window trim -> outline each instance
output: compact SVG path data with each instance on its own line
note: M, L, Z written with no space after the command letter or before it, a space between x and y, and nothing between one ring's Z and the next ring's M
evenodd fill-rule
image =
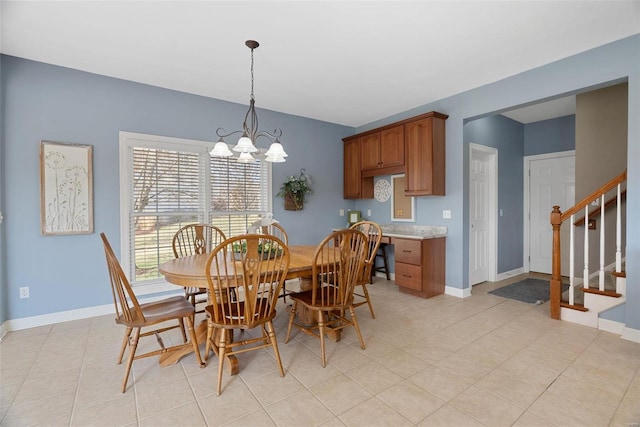
M129 231L126 226L129 222L129 203L132 177L129 162L129 150L134 147L153 148L182 151L187 151L206 155L215 146L213 142L130 132L119 131L119 157L120 175L119 186L120 220L119 228L120 232L120 262L129 280L130 262L130 252ZM133 284L137 295L144 295L172 291L181 291L180 287L170 283L162 278ZM272 178L272 164L267 161L267 211L272 213L273 201ZM210 191L210 168L208 163L204 168L204 191ZM204 211L205 219L210 215L210 205L205 204Z

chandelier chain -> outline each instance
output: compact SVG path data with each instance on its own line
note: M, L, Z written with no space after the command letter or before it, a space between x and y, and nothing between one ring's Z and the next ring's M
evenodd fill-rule
M251 96L250 94L251 99L255 99L254 94L254 48L251 48Z

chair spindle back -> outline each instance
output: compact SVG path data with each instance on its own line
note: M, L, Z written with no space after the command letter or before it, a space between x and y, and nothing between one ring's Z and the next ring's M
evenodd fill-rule
M288 246L280 239L272 235L248 234L227 239L213 250L206 265L206 270L211 274L207 275L212 309L212 321L216 326L225 328L244 328L249 329L267 321L274 317L276 303L289 268L290 256Z

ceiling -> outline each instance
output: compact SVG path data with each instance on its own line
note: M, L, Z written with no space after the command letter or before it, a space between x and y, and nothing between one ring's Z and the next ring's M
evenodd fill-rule
M0 6L0 51L4 54L248 105L250 89L250 51L243 43L250 38L262 44L255 52L255 91L256 107L357 127L560 59L640 32L640 0L628 1L386 1L110 1L1 1Z
M524 124L575 114L576 104L576 99L574 95L565 97L538 103L524 107L503 112L501 114L514 120Z

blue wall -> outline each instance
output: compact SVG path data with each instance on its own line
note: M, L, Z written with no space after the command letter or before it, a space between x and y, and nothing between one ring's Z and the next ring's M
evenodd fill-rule
M488 117L469 121L464 126L464 139L467 153L469 143L473 143L496 148L498 152L498 207L504 214L498 217L498 257L497 274L503 273L522 267L523 263L523 159L524 133L524 125L501 115L493 115ZM468 212L465 212L465 226L468 230Z
M356 132L361 132L434 110L450 115L446 124L447 152L446 197L419 198L417 210L417 224L448 225L446 260L446 286L468 290L468 238L464 218L468 197L468 151L464 143L464 126L465 121L528 105L540 100L547 100L591 90L608 85L625 81L629 83L628 174L627 208L632 212L640 208L640 120L640 66L640 35L636 35L481 87L382 119L357 128ZM640 283L640 263L627 263L627 274L628 292L624 319L627 327L640 330L640 286L630 284ZM627 223L627 259L640 259L640 223ZM452 220L442 220L442 209L452 209Z
M94 186L96 231L107 231L119 248L117 131L123 130L213 141L215 127L236 128L247 107L7 57L2 60L5 138L3 181L6 205L7 283L8 319L108 303L107 284L102 250L96 235L72 237L43 237L39 235L38 178L38 146L41 139L94 145ZM374 219L388 215L388 207L371 201L353 203L342 199L342 137L434 110L447 114L447 195L442 197L420 197L417 202L417 224L447 226L446 283L449 287L468 291L468 238L464 220L468 197L468 152L464 137L464 121L548 99L589 90L617 81L629 81L628 174L627 205L631 212L640 210L640 88L640 34L444 99L353 129L266 111L260 111L261 124L266 128L282 127L285 133L284 144L290 156L287 163L274 167L274 189L279 188L278 175L294 173L302 166L315 178L314 193L304 211L291 213L282 211L276 199L274 215L296 228L292 242L317 241L329 228L343 225L344 219L336 215L339 208L372 206ZM640 263L627 263L628 293L624 319L628 328L640 329ZM627 259L640 260L640 223L629 222L627 230ZM32 297L27 300L18 300L18 287L26 284L32 287ZM442 220L442 209L451 209L453 216L448 220Z
M4 140L5 118L4 111L4 88L2 68L3 56L0 54L0 211L4 216L4 192L4 172L5 168L4 163L4 149L5 145ZM0 324L9 317L5 314L9 311L6 298L7 292L6 260L5 255L6 240L5 237L5 222L0 223Z
M561 117L527 124L524 127L524 156L543 154L554 152L575 150L575 115Z
M105 231L118 255L120 251L119 190L119 130L215 142L215 128L239 129L246 112L245 106L11 57L5 55L2 59L3 97L6 105L3 130L6 161L3 173L6 202L7 280L5 289L8 306L2 320L13 319L111 303L111 299L102 245L97 233ZM302 211L285 211L281 197L273 200L274 217L286 225L292 244L316 244L336 226L343 225L338 208L347 207L342 196L342 162L342 138L355 132L353 128L262 110L258 113L262 129L283 128L282 141L289 155L287 163L274 164L272 188L276 194L286 175L297 174L303 166L313 179L313 191ZM41 140L93 145L94 207L94 234L74 236L40 236L39 197L39 148ZM18 288L30 286L30 299L18 299Z

